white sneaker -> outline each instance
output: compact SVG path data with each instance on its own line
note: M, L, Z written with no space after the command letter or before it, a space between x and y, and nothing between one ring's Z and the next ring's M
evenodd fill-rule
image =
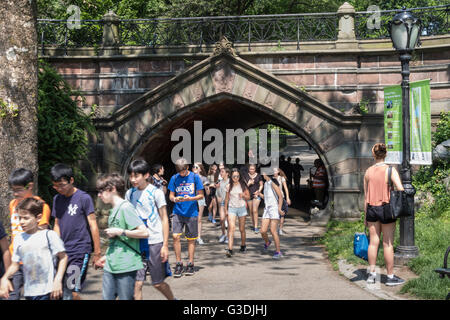
M282 230L283 229L279 229L278 233L280 234L278 235L283 235L284 234Z
M200 237L199 239L198 237L197 242L199 245L203 245L204 243L204 242Z
M225 241L226 235L221 235L219 239L219 242L222 243Z
M227 245L228 241L228 237L226 237L224 243L226 243Z

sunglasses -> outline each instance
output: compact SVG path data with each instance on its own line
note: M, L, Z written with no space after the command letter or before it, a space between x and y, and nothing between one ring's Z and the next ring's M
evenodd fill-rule
M200 169L200 167L198 166L193 166L194 169Z
M233 175L232 178L239 178L241 176L237 175Z

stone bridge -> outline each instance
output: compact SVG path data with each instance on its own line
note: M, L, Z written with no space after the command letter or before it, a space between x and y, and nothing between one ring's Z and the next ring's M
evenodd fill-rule
M287 129L309 142L326 165L330 182L328 207L317 223L325 223L329 218L342 219L356 219L363 208L363 173L372 163L371 148L374 143L384 141L383 110L383 87L401 83L400 63L389 39L359 40L355 37L352 11L345 6L341 12L338 38L332 41L306 41L298 43L283 42L242 44L229 44L205 45L200 52L191 47L144 47L104 46L100 48L78 48L66 50L63 55L59 48L45 47L40 55L50 62L72 87L80 89L86 98L83 107L94 104L99 106L99 115L96 121L98 137L91 137L90 165L83 166L91 181L86 188L93 192L97 173L116 171L126 174L126 166L136 157L144 157L151 163L169 163L171 150L175 143L170 141L172 130L184 127L192 132L194 120L202 120L203 130L214 128L224 131L228 128L248 129L262 124L271 123ZM448 111L450 102L450 35L421 37L422 45L414 52L410 80L431 79L431 97L432 123L436 122L441 111ZM367 103L368 113L360 113L358 105Z

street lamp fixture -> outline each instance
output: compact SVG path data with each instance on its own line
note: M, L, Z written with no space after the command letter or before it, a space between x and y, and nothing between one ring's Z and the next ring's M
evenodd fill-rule
M405 190L406 200L404 208L407 212L407 217L400 217L400 244L397 248L394 257L395 264L400 265L406 264L410 259L418 256L418 249L415 245L414 236L415 232L414 227L414 198L415 190L412 184L410 160L410 116L409 75L409 62L411 59L411 54L418 42L421 31L421 22L403 7L402 11L394 16L389 25L390 36L394 47L399 53L399 58L401 62L402 88L403 148L403 155L401 171L401 177L403 186Z

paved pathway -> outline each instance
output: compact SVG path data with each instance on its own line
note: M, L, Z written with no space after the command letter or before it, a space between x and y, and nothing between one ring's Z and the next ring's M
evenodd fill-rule
M263 242L260 235L252 232L249 228L250 217L247 222L247 244L248 252L244 254L239 253L240 238L237 230L235 241L235 255L231 258L225 257L225 244L218 243L217 238L220 234L220 228L214 226L204 218L203 237L208 242L204 245L197 246L195 266L196 272L194 276L186 276L176 279L171 277L167 279L176 297L185 300L250 300L259 299L282 300L325 299L364 300L371 300L380 298L354 284L334 271L324 255L322 247L311 240L317 236L324 233L324 228L310 226L299 216L300 212L291 212L298 215L286 220L285 227L286 234L281 237L281 246L284 258L278 261L272 259L274 248L273 243L267 253L262 250ZM83 296L86 299L101 300L101 285L102 271L91 268L89 271ZM163 296L146 282L143 291L144 299L155 300L163 299ZM186 241L182 241L183 261L187 261L187 246ZM169 260L173 267L175 259L171 246Z

